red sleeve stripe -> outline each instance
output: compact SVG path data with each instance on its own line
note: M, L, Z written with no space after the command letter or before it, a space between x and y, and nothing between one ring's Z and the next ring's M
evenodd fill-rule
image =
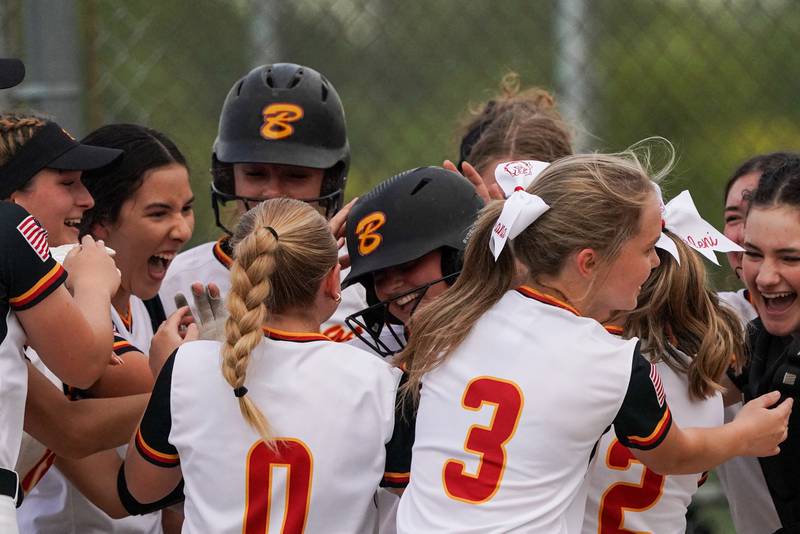
M408 483L410 479L410 473L408 472L403 473L389 472L385 472L383 477L384 481L394 483Z
M138 349L126 340L122 339L115 339L112 348L113 352L118 355L122 355L126 353L135 351L138 352Z
M141 434L141 429L137 429L135 441L136 447L139 452L144 458L158 466L167 467L172 467L177 465L180 463L178 454L169 454L158 451L148 445L144 440Z
M39 482L53 464L55 459L55 453L47 449L40 459L37 462L30 470L29 472L25 474L21 483L23 490L26 495Z
M645 437L633 436L628 436L627 439L631 445L643 448L651 447L659 441L670 426L671 418L671 413L668 406L661 419L656 427L650 435Z
M36 284L23 294L9 299L10 306L15 309L23 309L28 305L34 302L56 284L66 277L66 273L60 263L55 262L53 268L39 280Z

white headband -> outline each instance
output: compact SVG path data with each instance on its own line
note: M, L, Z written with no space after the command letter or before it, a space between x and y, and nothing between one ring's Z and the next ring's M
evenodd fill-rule
M664 205L660 188L654 183L661 204L662 216L665 228L676 235L689 246L717 265L719 264L714 251L727 252L740 252L745 250L726 237L701 217L688 190L685 190ZM668 252L680 263L677 247L671 239L662 233L662 234L655 246Z
M515 238L526 228L550 208L540 197L528 193L526 189L549 164L541 161L512 161L499 164L495 170L495 178L505 194L506 198L502 211L495 224L492 232L489 247L496 261L507 241Z

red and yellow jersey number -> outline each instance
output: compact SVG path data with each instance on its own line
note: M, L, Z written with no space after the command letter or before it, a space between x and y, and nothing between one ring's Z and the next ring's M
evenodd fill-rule
M308 513L313 469L313 457L307 446L300 440L289 438L277 438L274 450L261 441L256 442L250 449L247 459L246 490L246 503L244 517L243 534L266 534L269 529L270 515L273 490L273 468L278 467L287 468L284 510L280 534L301 534L304 530Z
M475 474L468 473L464 462L451 458L445 462L442 475L444 490L450 498L468 503L479 504L490 500L498 491L506 465L506 455L505 446L515 433L524 403L524 397L518 385L513 382L493 377L479 377L470 381L463 394L461 404L466 410L479 411L485 404L495 407L489 426L471 425L464 443L464 450L479 457L479 463Z
M618 440L614 439L607 453L606 464L610 469L619 470L628 470L635 464L641 465L643 472L639 483L618 482L611 485L604 493L600 502L598 525L598 534L639 534L622 527L625 511L641 512L652 508L659 500L663 492L665 477L652 471L643 465L635 458L628 448L621 444Z

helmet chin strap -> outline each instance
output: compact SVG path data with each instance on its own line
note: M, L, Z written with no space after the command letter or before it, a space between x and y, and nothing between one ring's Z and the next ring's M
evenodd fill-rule
M358 338L373 350L384 358L392 356L402 350L405 346L405 340L408 336L407 326L389 311L389 305L400 299L419 292L419 295L414 299L409 316L413 315L430 287L441 282L450 282L458 276L459 271L447 275L423 285L372 305L346 317L345 322ZM391 342L391 347L385 340L383 336L385 332L389 334Z

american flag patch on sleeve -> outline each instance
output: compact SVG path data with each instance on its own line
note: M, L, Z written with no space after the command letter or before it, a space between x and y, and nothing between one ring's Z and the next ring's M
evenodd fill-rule
M651 370L649 376L654 388L659 402L659 406L663 406L665 401L665 394L662 382L659 374L655 365L651 363Z
M50 254L46 230L42 228L33 216L29 215L18 224L17 229L38 256L44 262L49 258Z

